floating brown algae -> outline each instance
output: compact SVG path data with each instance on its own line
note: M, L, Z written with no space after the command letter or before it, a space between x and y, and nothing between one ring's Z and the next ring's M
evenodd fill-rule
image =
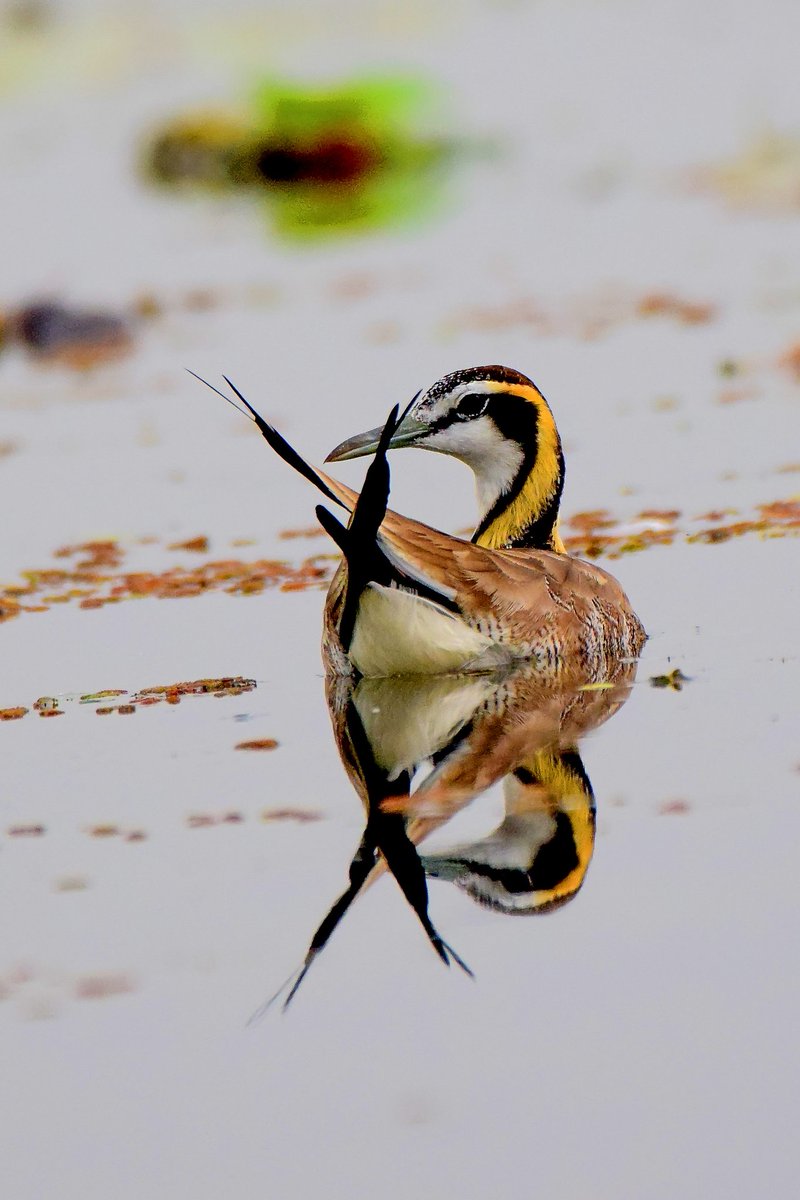
M204 814L196 814L190 815L187 819L187 825L191 828L205 828L223 825L240 824L244 822L244 815L238 812L232 811L220 815Z
M19 719L26 715L29 710L25 707L14 707L12 708L0 709L0 721L6 721Z
M18 616L21 610L20 603L9 594L4 596L0 588L0 623Z
M283 821L292 821L302 824L317 822L324 819L323 814L315 810L294 808L265 809L261 815L261 819L266 822Z
M97 715L108 715L112 713L129 716L141 707L146 707L166 701L171 704L178 704L182 698L189 696L212 695L218 698L240 695L256 689L257 681L239 676L231 677L212 677L191 681L185 681L142 689L124 702L115 704L101 704L94 710ZM98 692L66 697L67 703L77 699L80 705L92 704L104 699L129 696L125 689L105 689ZM65 710L59 707L60 698L42 697L34 703L33 708L41 716L64 715ZM18 719L27 714L28 708L18 707L0 710L0 720Z
M199 536L180 542L172 543L167 546L167 550L184 550L193 552L204 553L208 552L209 548L209 539L205 536Z
M326 588L339 557L329 553L312 554L296 565L283 560L261 559L249 562L238 559L209 560L191 567L179 566L158 572L123 570L127 551L118 541L108 540L63 547L55 552L56 559L79 559L69 565L20 571L23 583L0 585L0 622L25 613L47 612L50 604L75 602L86 611L137 598L182 599L220 590L240 596L256 595L272 588L287 592ZM679 528L677 523L682 514L676 509L646 509L631 519L617 518L606 510L588 510L566 518L564 541L571 554L592 559L606 556L612 559L657 545L668 545L679 538L689 543L715 543L754 532L765 537L795 536L800 529L800 500L792 497L756 506L759 515L719 524L725 517L740 515L733 509L718 510L695 519L715 522L704 529Z
M800 529L800 500L792 498L758 505L759 516L722 523L728 518L740 515L735 509L714 510L698 517L694 521L714 522L699 530L689 531L678 527L677 522L683 514L678 510L643 510L633 521L645 523L643 527L625 531L626 522L617 522L605 509L576 514L566 520L566 527L577 530L562 537L570 553L590 558L605 556L616 559L624 554L640 551L654 545L668 545L679 538L690 544L700 543L713 544L755 532L765 537L796 536Z
M642 317L663 316L673 317L682 323L690 325L709 323L716 315L715 305L688 301L669 293L651 293L641 298L638 302L636 308L637 315Z
M296 565L281 560L259 559L250 563L237 559L211 560L191 567L179 566L158 572L123 570L127 551L118 541L107 540L62 547L55 552L54 558L77 560L67 565L21 571L22 583L0 586L0 621L27 612L47 611L48 604L77 601L82 609L91 610L124 600L150 598L167 599L184 598L218 590L244 595L257 594L268 588L291 584L294 591L323 586L330 578L336 556L324 554L312 555Z
M319 537L324 535L324 530L319 525L309 527L293 529L286 529L279 532L279 538L283 540L308 539Z
M680 799L673 799L662 802L659 806L658 811L659 815L683 815L691 811L691 806L688 801Z
M800 382L800 340L793 343L783 352L778 361L779 367L788 370L797 382Z
M717 316L717 305L664 292L638 294L613 288L575 299L567 304L546 306L542 301L531 295L518 296L498 304L472 304L456 310L441 323L440 332L446 337L467 333L496 333L522 328L540 336L569 336L590 340L611 332L622 326L648 319L661 318L691 326L709 323Z
M238 676L230 677L209 678L141 689L134 698L133 702L145 703L149 697L162 696L167 699L171 696L182 696L207 694L222 695L236 695L256 689L256 681Z
M108 972L88 975L82 977L77 980L75 986L75 996L80 999L100 999L135 992L135 984L131 976L121 973Z

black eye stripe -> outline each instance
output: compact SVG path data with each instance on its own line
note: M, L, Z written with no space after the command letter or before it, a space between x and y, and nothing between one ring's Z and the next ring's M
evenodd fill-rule
M535 439L538 416L536 409L527 398L511 391L468 393L445 413L429 423L429 435L438 432L459 423L488 413L503 435L524 443L531 437Z
M475 418L483 414L494 397L494 393L472 393L465 396L451 409L431 423L430 432L437 432L447 428L459 422Z

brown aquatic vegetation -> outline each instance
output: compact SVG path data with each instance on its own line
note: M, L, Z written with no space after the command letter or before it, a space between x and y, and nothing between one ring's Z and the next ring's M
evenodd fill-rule
M20 604L9 595L4 596L0 589L0 623L19 615L21 609Z
M315 810L294 808L279 808L277 809L267 809L262 812L261 819L266 822L281 821L292 821L303 824L316 822L324 819L323 814Z
M167 546L168 550L183 550L202 553L207 553L209 549L209 538L203 535L181 542L172 543Z
M319 537L324 535L324 530L318 525L316 526L294 529L287 529L280 532L278 536L282 540L309 539Z
M795 342L786 349L779 359L779 366L789 371L797 382L800 382L800 340Z
M94 838L103 839L118 837L127 842L140 842L146 840L147 835L144 831L139 829L125 830L113 823L99 823L88 828L86 832Z
M177 701L184 696L210 694L217 696L235 695L254 690L256 686L256 681L238 677L230 677L210 678L142 689L134 696L133 703L145 704L157 702L162 698L167 700Z
M302 590L323 586L330 579L333 555L312 555L297 565L280 560L260 559L248 563L239 559L211 560L192 567L176 567L158 572L123 570L127 551L118 541L107 540L62 547L53 554L56 559L74 559L69 565L26 570L20 572L23 583L0 586L0 621L27 612L46 611L51 604L76 601L82 609L95 609L125 600L149 598L172 599L200 595L217 590L244 595L256 594L273 587L289 590ZM198 537L189 542L174 544L168 548L201 551L208 539Z
M187 823L190 828L204 828L228 824L238 824L243 823L245 818L241 813L235 812L228 812L220 815L200 814L190 815L187 819Z
M101 704L95 708L96 715L107 715L114 713L129 715L135 713L139 707L147 707L165 701L170 704L179 704L182 698L189 696L212 695L217 698L240 695L255 689L257 685L255 680L238 676L211 678L181 682L142 689L120 704ZM65 710L60 708L58 698L42 697L31 706L41 717L63 715ZM125 689L107 689L97 692L84 694L79 697L80 705L95 704L101 700L129 695ZM29 708L19 707L0 710L0 720L12 720L20 718L27 714Z
M694 521L706 523L706 527L692 532L679 528L677 523L682 515L679 510L644 510L634 519L638 522L654 522L653 526L626 533L605 509L576 514L566 521L567 527L576 529L577 533L564 535L563 539L570 553L589 558L604 556L615 558L656 545L669 545L679 538L691 544L714 544L747 534L756 533L766 537L796 536L800 528L800 500L790 498L756 506L760 516L725 522L727 518L739 515L736 509L715 510L695 517Z
M649 318L665 318L687 325L705 324L716 318L717 310L713 304L688 299L669 293L654 292L638 296L617 288L582 297L559 309L548 310L534 297L522 295L496 305L472 305L456 311L442 324L441 331L446 336L469 332L497 332L523 327L542 336L573 336L588 340L601 336L623 325Z
M61 547L53 554L57 560L73 559L69 564L20 571L22 582L0 585L0 623L22 614L48 611L50 605L75 602L86 611L123 601L148 598L165 599L187 598L221 590L233 595L256 595L272 588L288 592L327 588L339 556L327 553L312 554L296 565L283 560L261 559L249 562L238 559L213 560L157 572L124 570L127 549L118 541L106 540ZM691 519L706 522L705 529L680 528L681 511L644 509L632 519L641 527L632 532L626 528L631 522L599 509L577 513L566 519L563 539L570 553L580 557L612 559L657 545L668 545L677 539L709 545L754 532L768 538L796 535L800 527L800 501L791 498L758 505L758 515L724 523L726 518L741 515L734 509L716 510ZM186 542L171 544L170 549L200 550L207 538L199 536ZM281 536L288 539L312 536L317 530L285 530ZM795 470L795 463L780 470ZM158 539L147 538L145 543L152 544Z
M710 304L687 301L668 293L652 293L643 297L637 304L637 315L644 317L661 316L673 317L682 323L691 325L708 323L716 314L715 307Z
M663 801L659 806L658 811L660 815L683 815L691 811L691 806L687 801L679 799Z
M99 999L129 993L135 991L135 984L131 976L121 973L108 972L83 976L76 981L75 988L76 997L80 999Z

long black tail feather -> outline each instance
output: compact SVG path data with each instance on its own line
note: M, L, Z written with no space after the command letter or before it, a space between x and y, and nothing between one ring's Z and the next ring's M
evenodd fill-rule
M342 507L346 507L319 475L282 436L277 430L264 420L227 376L222 377L248 411L242 413L253 420L264 438L275 452L286 462L305 478L316 486L326 497ZM237 411L242 412L230 397L193 371L189 370L190 374L235 407Z
M389 561L378 542L378 531L386 514L390 487L390 475L387 452L391 438L419 397L418 392L401 413L395 405L386 421L349 524L345 526L323 508L317 507L317 515L323 527L342 551L348 565L348 575L340 625L340 637L346 654L349 650L361 596L368 583L397 584L454 611L457 606L447 597L409 577ZM234 399L189 369L191 375L256 424L263 437L279 456L327 497L342 508L348 509L310 464L306 462L276 429L267 423L226 375L222 377L245 408L240 408Z
M341 550L347 562L347 582L339 626L339 635L345 654L349 651L361 596L368 583L377 582L388 585L396 574L378 543L377 535L386 514L390 487L390 473L387 457L388 445L399 424L398 406L394 406L385 423L373 458L368 468L363 485L347 529L321 505L316 508L317 516L325 530Z

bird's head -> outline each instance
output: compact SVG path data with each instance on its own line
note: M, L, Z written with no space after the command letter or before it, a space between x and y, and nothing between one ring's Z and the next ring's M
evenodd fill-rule
M464 461L474 471L482 519L474 540L485 545L537 545L552 548L564 471L560 440L549 404L532 381L516 370L496 365L469 368L446 375L418 395L389 443L389 448L416 447L450 455ZM327 461L341 461L374 453L381 430L374 429L341 442L328 456Z

